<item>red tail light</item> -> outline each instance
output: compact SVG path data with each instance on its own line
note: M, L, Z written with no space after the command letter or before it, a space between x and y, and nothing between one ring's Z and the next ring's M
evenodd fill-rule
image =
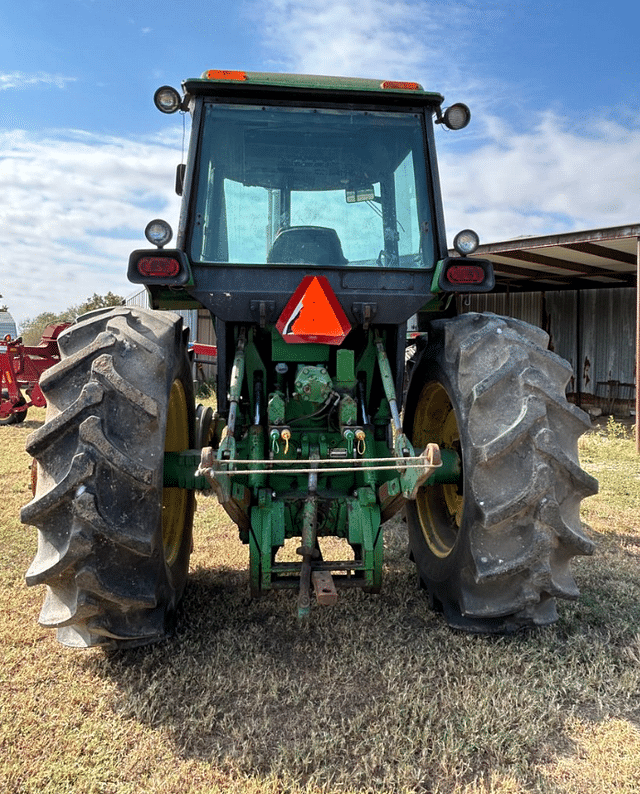
M483 259L470 259L466 257L448 257L439 264L439 271L437 279L432 285L434 291L467 293L472 292L489 292L495 287L495 280L492 261Z
M164 284L178 286L183 286L191 282L191 271L188 259L183 251L179 249L159 249L152 250L147 249L134 251L130 254L127 274L128 280L135 284L146 284L158 286Z
M468 264L466 265L453 265L448 268L445 275L446 280L452 284L458 285L481 284L485 278L485 272L482 267L475 265Z
M164 278L177 276L180 271L180 264L177 259L170 257L142 257L137 262L137 269L142 276L147 277Z

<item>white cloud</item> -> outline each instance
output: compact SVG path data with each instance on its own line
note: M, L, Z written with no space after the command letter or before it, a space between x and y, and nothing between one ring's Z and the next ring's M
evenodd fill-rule
M483 39L483 32L499 24L504 9L474 0L443 0L437 3L408 0L267 0L260 7L264 22L265 42L275 67L293 72L419 80L426 88L452 95L452 101L463 100L472 106L472 123L466 131L455 133L437 129L446 219L451 234L465 226L475 226L485 242L511 237L631 223L639 221L640 131L637 118L618 123L594 115L582 129L572 129L569 120L556 113L533 113L516 104L520 91L509 83L478 72L472 61L475 44ZM496 107L517 116L524 131L511 125L494 111Z
M68 77L43 73L27 73L14 71L14 72L0 73L0 90L21 89L37 85L51 85L60 88L65 88L67 84L76 80L76 77Z
M572 129L567 119L549 111L532 118L531 129L518 133L497 117L482 118L488 139L483 145L466 152L456 151L454 147L443 147L440 157L448 225L452 232L463 226L475 227L485 242L515 237L620 225L639 221L640 166L640 128L598 119L593 120L590 131Z
M264 0L250 6L252 16L260 15L263 21L262 28L268 55L275 69L294 72L391 79L420 80L428 89L446 91L453 85L457 90L474 85L477 80L464 64L464 49L471 41L481 39L483 31L494 24L502 12L478 0L440 0L436 3L422 0L316 0Z
M410 4L404 0L386 3L381 0L363 0L355 4L347 0L330 0L323 2L308 0L292 3L287 0L271 0L265 12L265 35L267 44L281 57L283 65L307 73L356 76L361 75L398 77L400 72L416 70L419 64L424 62L428 54L426 43L417 41L411 30Z
M128 295L135 288L125 279L129 251L147 245L143 235L144 226L154 217L163 216L176 228L180 200L173 192L175 166L180 160L179 138L168 135L142 140L95 136L79 130L38 135L19 131L0 132L0 190L4 198L0 208L0 260L3 299L18 322L46 311L59 311L80 302L95 292Z

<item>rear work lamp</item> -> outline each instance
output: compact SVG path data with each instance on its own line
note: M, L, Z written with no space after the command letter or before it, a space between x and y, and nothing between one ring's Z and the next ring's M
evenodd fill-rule
M449 130L459 130L464 128L469 124L471 117L471 113L469 107L463 103L456 103L445 109L443 113L438 110L437 115L436 124L444 124Z
M157 109L166 114L171 114L181 109L182 103L182 98L179 92L174 88L170 86L162 86L155 91L154 98L154 103Z

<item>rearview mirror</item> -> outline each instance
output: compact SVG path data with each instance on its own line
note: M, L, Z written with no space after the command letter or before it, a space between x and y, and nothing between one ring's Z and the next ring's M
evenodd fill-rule
M353 203L371 201L375 201L375 194L373 185L369 186L354 188L347 188L345 192L346 202L349 203Z

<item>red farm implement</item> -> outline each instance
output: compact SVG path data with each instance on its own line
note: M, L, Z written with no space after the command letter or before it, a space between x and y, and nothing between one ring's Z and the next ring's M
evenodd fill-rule
M44 371L60 360L57 337L69 324L62 324L50 324L44 329L41 342L35 346L25 346L20 338L13 340L8 336L0 341L0 370L1 374L0 425L16 424L24 421L29 405L43 406L47 403L39 387L39 379Z

